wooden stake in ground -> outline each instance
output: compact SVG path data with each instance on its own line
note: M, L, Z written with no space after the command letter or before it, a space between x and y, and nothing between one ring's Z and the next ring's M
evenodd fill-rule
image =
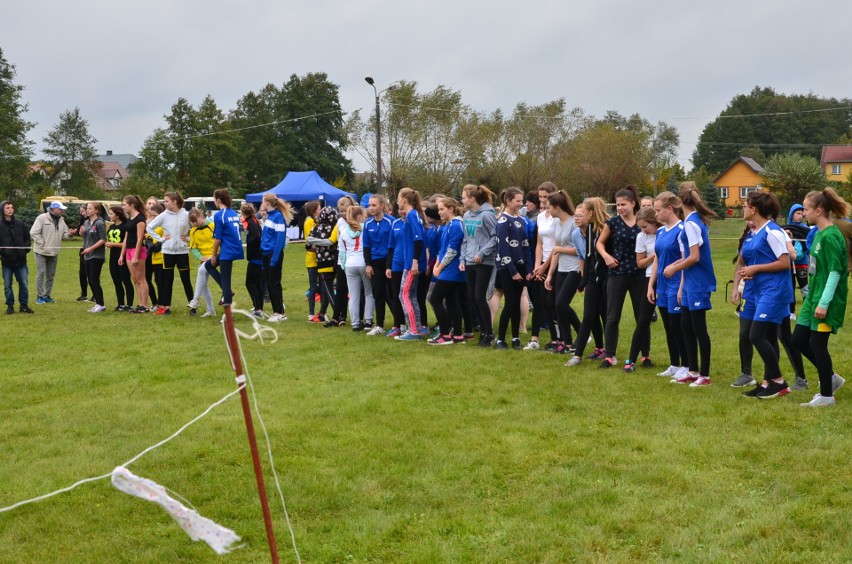
M243 369L238 338L236 334L233 317L230 305L224 305L224 327L233 369L235 373L238 386L242 386L240 395L258 490L261 503L268 541L273 564L278 564L279 560L276 541L266 491L250 407L247 391L245 386L246 378Z

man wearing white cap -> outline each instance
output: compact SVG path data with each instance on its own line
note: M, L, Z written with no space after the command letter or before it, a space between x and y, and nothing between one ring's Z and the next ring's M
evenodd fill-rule
M47 212L42 214L37 217L30 231L36 262L37 273L36 278L37 304L54 303L51 294L54 279L62 240L69 238L69 230L63 218L66 206L60 202L52 202Z

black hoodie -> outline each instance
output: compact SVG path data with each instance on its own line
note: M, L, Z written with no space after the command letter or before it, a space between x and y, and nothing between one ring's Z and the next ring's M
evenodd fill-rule
M18 267L26 264L26 256L30 249L31 241L28 227L20 220L13 215L10 220L6 218L3 212L8 201L3 201L0 205L0 261L4 266L13 267Z

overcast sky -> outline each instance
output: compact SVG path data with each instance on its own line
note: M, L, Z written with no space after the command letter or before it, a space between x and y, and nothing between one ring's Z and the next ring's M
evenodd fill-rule
M736 96L758 85L789 94L813 93L822 97L852 97L852 61L849 44L852 4L849 0L718 0L707 2L613 0L574 2L569 0L485 1L291 0L287 1L155 0L134 3L96 0L6 0L0 12L0 49L17 70L16 82L25 87L26 119L39 123L30 135L39 153L45 136L65 110L78 106L98 141L97 150L137 154L145 138L165 122L163 117L180 96L196 106L210 93L223 110L233 109L238 98L269 83L281 85L294 73L325 72L339 87L343 111L373 107L373 91L363 80L369 74L380 88L400 79L417 81L423 92L442 85L462 92L463 101L476 110L489 112L499 108L509 113L518 101L534 105L560 98L596 117L614 109L624 115L637 113L652 121L665 120L681 132L680 161L686 168L701 130ZM355 168L360 171L368 166L356 157Z

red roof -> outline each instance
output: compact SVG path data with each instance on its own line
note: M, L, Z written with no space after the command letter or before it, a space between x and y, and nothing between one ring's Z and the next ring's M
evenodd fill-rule
M848 145L829 145L827 146L823 146L821 155L820 166L824 169L827 163L852 162L852 146Z

